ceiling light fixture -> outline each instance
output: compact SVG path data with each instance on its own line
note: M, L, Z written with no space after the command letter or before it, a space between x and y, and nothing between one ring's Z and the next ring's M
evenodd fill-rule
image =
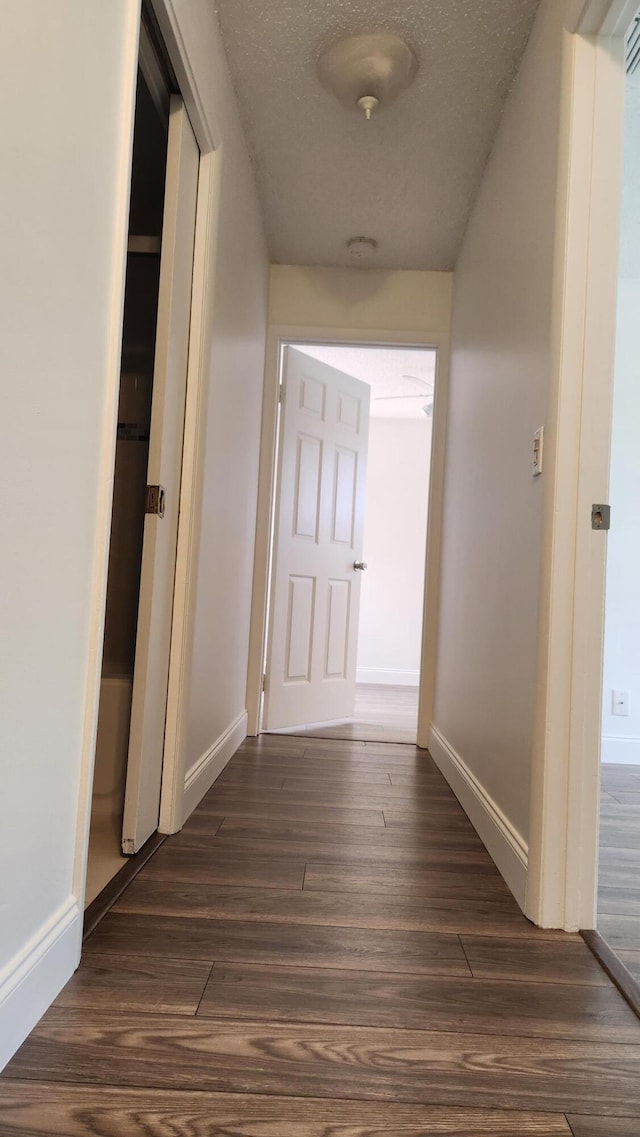
M379 100L376 96L370 95L364 95L357 100L357 105L364 113L367 120L370 120L373 112L377 110L380 104Z
M346 108L363 112L367 120L393 102L414 80L418 67L418 61L413 51L407 44L392 33L380 32L347 37L338 41L322 53L318 61L318 75L321 82Z

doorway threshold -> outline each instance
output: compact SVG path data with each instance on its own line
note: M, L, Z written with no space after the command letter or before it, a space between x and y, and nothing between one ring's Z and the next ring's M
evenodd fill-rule
M128 857L126 862L123 866L87 907L84 914L83 941L85 941L95 928L166 839L168 835L155 832L145 843L136 854Z
M640 984L600 933L595 930L583 930L579 933L606 973L618 989L635 1014L640 1018Z

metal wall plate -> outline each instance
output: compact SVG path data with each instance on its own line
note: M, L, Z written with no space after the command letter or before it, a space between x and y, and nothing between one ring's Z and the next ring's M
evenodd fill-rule
M165 492L164 487L157 485L147 485L146 506L145 513L155 515L163 518L165 514Z
M593 504L591 514L591 521L592 529L597 530L604 530L606 531L610 529L610 521L611 507L607 504Z

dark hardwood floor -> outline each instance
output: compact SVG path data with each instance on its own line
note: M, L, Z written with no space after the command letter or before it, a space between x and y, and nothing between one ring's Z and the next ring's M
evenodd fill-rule
M620 958L636 980L640 982L640 766L628 765L602 764L598 909L597 927L604 939Z
M578 935L534 929L523 916L431 758L411 746L265 736L244 744L180 834L166 840L88 939L81 967L0 1078L0 1137L555 1137L640 1137L640 1024Z

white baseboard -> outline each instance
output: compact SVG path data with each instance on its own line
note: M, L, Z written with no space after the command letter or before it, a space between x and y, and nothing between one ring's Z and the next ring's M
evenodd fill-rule
M347 725L351 725L356 721L352 718L340 718L342 719L322 720L315 722L310 722L300 723L293 726L282 727L264 731L263 733L271 735L297 734L301 731L316 730L321 728Z
M601 763L609 763L629 765L640 765L640 738L603 735L601 745Z
M80 955L82 932L82 915L75 897L70 896L0 973L0 1070L4 1067L48 1008L78 966Z
M419 686L420 670L394 669L366 668L357 667L356 683L401 686Z
M248 713L245 709L230 725L227 729L205 753L194 763L185 776L183 812L183 822L187 819L247 736Z
M432 724L430 731L429 752L454 792L499 870L523 911L525 904L528 861L528 846L460 756Z

